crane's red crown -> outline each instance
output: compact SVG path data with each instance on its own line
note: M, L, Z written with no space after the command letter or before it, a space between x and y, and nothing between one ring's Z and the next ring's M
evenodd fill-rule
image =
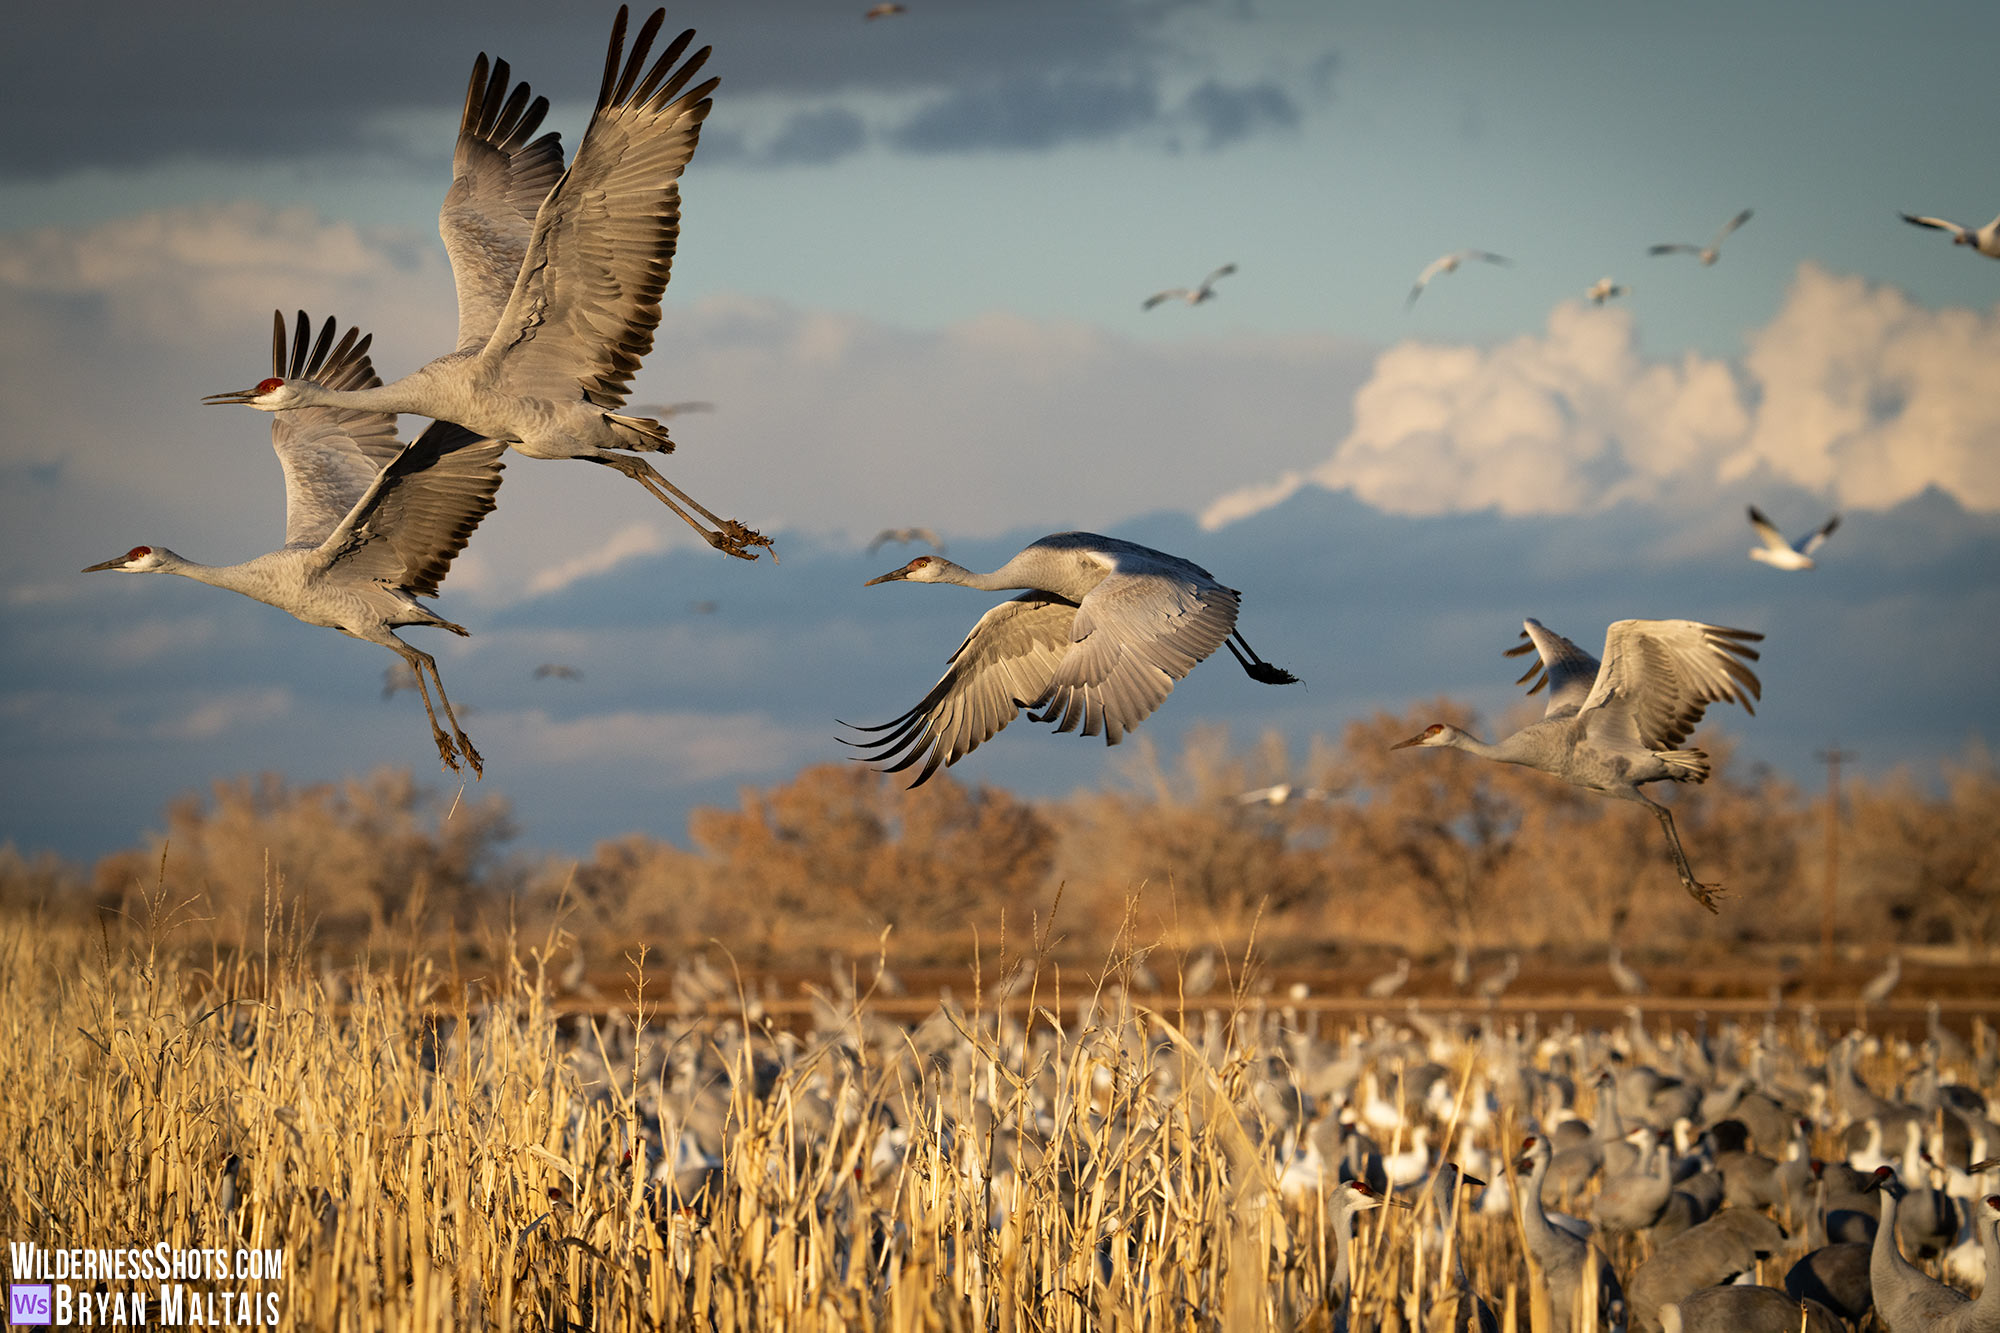
M265 378L256 387L255 392L260 395L267 393L283 386L284 380L277 378Z
M152 548L143 545L132 548L127 554L125 560L129 562L152 554Z

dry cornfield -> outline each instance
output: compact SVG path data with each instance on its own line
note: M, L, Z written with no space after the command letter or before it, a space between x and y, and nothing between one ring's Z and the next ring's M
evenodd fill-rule
M1336 1241L1328 1206L1343 1151L1361 1163L1348 1119L1395 1107L1495 1185L1447 1228L1435 1201L1363 1214L1354 1248L1352 1328L1424 1328L1463 1281L1490 1302L1502 1328L1529 1328L1534 1290L1505 1188L1521 1132L1548 1104L1544 1075L1611 1048L1604 1034L1480 1032L1424 1018L1337 1031L1241 986L1225 1008L1145 1007L1122 986L1129 951L1083 982L1029 950L1004 981L906 1026L873 1015L869 978L821 993L810 1032L776 1026L747 992L733 1017L680 1014L660 967L635 958L622 1014L581 1024L558 1013L541 965L560 941L510 951L498 976L450 976L421 957L357 976L316 971L297 925L273 911L257 950L192 959L158 932L120 921L93 930L13 918L0 931L7 1169L0 1195L9 1240L47 1246L283 1247L282 1324L311 1328L1148 1329L1339 1327ZM1792 1021L1765 1029L1788 1067L1826 1058L1818 1031ZM1393 1172L1421 1144L1377 1122L1377 1153ZM1908 1053L1885 1050L1861 1069L1892 1080ZM1626 1273L1646 1242L1623 1236L1609 1253Z

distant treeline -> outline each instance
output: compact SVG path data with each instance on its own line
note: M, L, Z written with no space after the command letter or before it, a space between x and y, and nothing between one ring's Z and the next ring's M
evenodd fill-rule
M504 799L460 800L399 770L334 785L293 786L274 776L234 779L173 803L163 841L105 857L90 871L0 847L0 907L49 913L172 911L176 929L226 943L256 939L273 898L300 905L322 948L493 943L509 928L561 925L609 963L643 941L669 953L715 941L757 966L814 962L832 949L869 954L890 928L898 961L964 961L972 946L1026 948L1038 931L1057 956L1099 962L1118 937L1235 943L1251 938L1274 960L1333 950L1394 950L1432 958L1466 947L1667 954L1697 942L1818 944L1827 871L1827 805L1766 770L1738 771L1727 738L1711 730L1693 738L1716 762L1708 784L1665 791L1698 875L1728 891L1719 918L1699 909L1680 888L1651 815L1535 774L1458 755L1388 750L1435 720L1479 729L1467 709L1442 700L1401 716L1378 715L1294 754L1279 735L1236 749L1221 730L1198 732L1170 759L1140 736L1118 755L1104 790L1038 803L941 774L917 792L854 763L812 766L771 790L746 791L739 808L696 810L684 846L638 834L603 843L582 863L504 851L516 830ZM1878 953L1898 944L1990 948L2000 918L2000 772L1983 752L1937 770L1846 783L1838 824L1836 940Z

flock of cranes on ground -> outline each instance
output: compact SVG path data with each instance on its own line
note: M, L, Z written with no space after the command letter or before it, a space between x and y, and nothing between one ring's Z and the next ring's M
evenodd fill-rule
M482 52L472 67L440 227L457 286L458 334L454 348L389 384L376 375L360 330L274 318L272 374L251 388L205 399L268 411L288 494L284 546L240 565L202 566L160 546L139 546L89 569L173 573L227 588L397 653L410 669L444 766L482 774L484 762L456 718L433 659L393 632L414 625L468 633L423 606L496 498L504 453L592 462L631 477L725 555L754 561L772 540L693 501L643 457L675 448L662 421L623 410L633 376L652 346L679 232L679 178L696 148L718 79L695 80L711 53L685 31L648 63L665 11L654 11L625 47L628 11L618 10L591 120L567 170L557 134L536 135L549 104ZM1236 626L1241 594L1187 559L1114 538L1070 531L1039 539L992 573L976 573L943 558L943 541L927 528L886 529L874 542L924 540L936 550L870 582L907 581L1019 592L979 619L933 689L897 719L861 730L864 757L898 771L919 765L914 786L970 753L1020 714L1114 744L1161 705L1177 681L1225 644L1253 681L1280 686L1297 678L1256 655ZM1402 745L1459 748L1648 807L1659 820L1683 887L1713 911L1715 888L1696 879L1667 810L1639 792L1643 783L1704 781L1706 756L1679 748L1712 702L1752 703L1761 689L1749 667L1759 634L1686 620L1622 620L1608 629L1601 661L1530 619L1516 653L1537 652L1536 689L1550 687L1545 719L1493 745L1440 723ZM1806 570L1837 518L1794 547L1750 509L1765 545L1751 554L1784 570ZM1215 270L1197 288L1160 291L1145 303L1208 301L1234 264ZM1410 299L1433 277L1473 260L1505 264L1502 256L1468 249L1426 267ZM1745 209L1707 247L1657 246L1714 262L1721 239L1751 216ZM400 412L435 421L407 446L394 433Z

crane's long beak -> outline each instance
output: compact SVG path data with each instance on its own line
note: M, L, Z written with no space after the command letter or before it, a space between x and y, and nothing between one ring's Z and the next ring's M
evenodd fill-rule
M126 561L126 557L120 557L87 567L79 572L96 572L120 568Z
M206 405L247 404L259 396L254 388L205 396L201 401Z
M906 580L908 576L907 569L898 569L867 581L863 586L871 586L890 581Z
M1404 741L1393 744L1389 749L1394 750L1419 746L1425 738L1424 733L1417 736Z

